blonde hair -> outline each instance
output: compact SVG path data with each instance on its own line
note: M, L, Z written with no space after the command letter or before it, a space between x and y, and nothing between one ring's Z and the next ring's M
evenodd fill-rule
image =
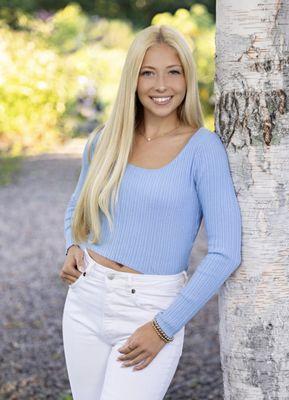
M181 122L198 129L203 125L203 116L199 97L196 70L195 64L191 50L184 37L175 29L166 25L155 25L146 28L138 32L128 51L122 72L119 86L115 101L110 115L104 126L99 127L91 133L88 142L88 155L90 151L91 145L95 137L99 134L84 184L82 188L75 209L72 224L72 233L75 243L80 243L88 240L88 235L92 232L92 243L99 243L101 235L100 211L108 218L110 230L113 226L112 220L118 198L119 187L132 149L135 131L141 122L143 117L141 104L136 93L139 73L147 49L156 44L164 43L174 48L177 52L184 70L186 82L186 95L184 100L178 108L178 117Z

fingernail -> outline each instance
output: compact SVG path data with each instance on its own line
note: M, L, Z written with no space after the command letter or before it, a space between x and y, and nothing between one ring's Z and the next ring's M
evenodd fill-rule
M78 268L80 272L84 272L85 270L84 266L80 265L82 266L78 266Z

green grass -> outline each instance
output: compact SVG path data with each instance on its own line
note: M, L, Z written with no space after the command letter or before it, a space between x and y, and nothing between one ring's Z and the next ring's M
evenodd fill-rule
M61 397L57 400L73 400L71 396L66 394L65 395L61 395Z
M6 156L0 155L0 186L8 185L8 184L12 182L13 178L17 173L20 170L23 158L22 156Z

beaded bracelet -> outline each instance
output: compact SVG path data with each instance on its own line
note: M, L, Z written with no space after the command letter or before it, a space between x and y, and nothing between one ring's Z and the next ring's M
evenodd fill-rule
M152 324L155 330L161 339L167 343L168 342L170 342L174 340L174 336L170 337L161 329L158 323L154 318L152 321Z
M66 251L65 255L67 255L69 250L72 246L77 246L79 248L81 247L77 244L73 244L69 246Z

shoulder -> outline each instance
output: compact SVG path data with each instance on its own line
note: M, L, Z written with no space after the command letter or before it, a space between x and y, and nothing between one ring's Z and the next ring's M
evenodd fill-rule
M202 128L202 130L200 133L195 155L193 162L191 173L195 180L201 177L207 175L215 176L216 174L225 173L229 172L229 162L227 152L223 143L220 137L217 133L206 128Z
M98 127L89 134L88 139L86 145L88 156L89 161L91 161L92 158L94 153L95 147L100 137L104 127L104 124Z
M215 158L221 157L223 158L227 156L227 152L220 136L214 131L212 131L207 128L203 127L200 132L199 136L198 145L196 150L196 154L197 158L199 157L203 158L210 157L217 157Z
M101 136L102 133L104 128L104 124L98 127L90 133L90 135L91 141L93 146L96 146L95 145L98 141Z
M203 128L200 128L200 133L199 137L200 137L199 143L199 147L203 147L207 145L211 145L213 146L220 147L220 144L223 148L224 146L220 137L215 131L212 131L205 127L201 127Z

